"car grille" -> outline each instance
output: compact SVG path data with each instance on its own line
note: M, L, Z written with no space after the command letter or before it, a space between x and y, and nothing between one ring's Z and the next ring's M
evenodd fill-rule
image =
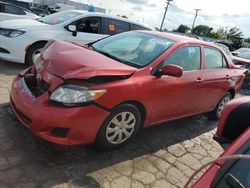
M25 75L24 78L25 85L26 85L30 92L33 96L38 97L49 90L50 86L48 83L41 79L37 78L37 76L35 75Z

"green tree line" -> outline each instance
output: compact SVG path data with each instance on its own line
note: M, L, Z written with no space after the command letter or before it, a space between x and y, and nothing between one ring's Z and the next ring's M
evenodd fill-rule
M230 29L224 28L220 28L216 30L213 28L206 25L197 25L196 28L195 26L191 32L191 28L186 25L181 24L180 26L172 31L177 32L188 34L189 33L195 34L199 36L203 36L208 37L219 39L229 39L233 37L243 37L243 33L242 32L239 28L235 27L229 28ZM248 42L250 42L250 38L249 38L245 40Z

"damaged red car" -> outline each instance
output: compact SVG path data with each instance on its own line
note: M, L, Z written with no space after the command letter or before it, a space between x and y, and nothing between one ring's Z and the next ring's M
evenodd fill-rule
M63 145L92 144L101 149L114 149L122 146L131 140L141 128L184 117L204 113L209 113L209 117L215 119L219 118L225 104L239 91L244 77L243 70L235 67L231 60L218 48L205 42L181 36L149 31L133 31L115 35L101 40L84 47L61 41L51 41L44 48L36 64L20 73L14 80L11 91L11 107L19 121L37 136L54 143Z

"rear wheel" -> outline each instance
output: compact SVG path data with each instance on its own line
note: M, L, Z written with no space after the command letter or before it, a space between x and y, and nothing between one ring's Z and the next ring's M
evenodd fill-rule
M39 57L41 52L41 51L45 45L47 43L45 42L41 42L34 44L28 49L26 53L25 64L29 65L30 66L34 64Z
M218 120L221 116L223 110L227 102L228 102L232 99L232 95L228 92L226 93L225 94L219 102L216 107L215 110L209 113L208 118L214 120Z
M127 143L135 136L139 129L141 122L141 115L138 109L138 108L133 105L129 104L122 104L112 109L111 113L106 119L102 125L97 135L96 140L94 144L95 148L99 150L107 150L116 149L121 147Z

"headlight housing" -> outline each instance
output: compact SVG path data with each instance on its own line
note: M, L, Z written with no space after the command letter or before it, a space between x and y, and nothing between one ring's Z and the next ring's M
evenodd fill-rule
M51 94L50 99L51 100L57 102L62 103L65 105L72 106L79 105L93 101L97 99L103 95L105 92L106 94L106 90L103 89L99 90L90 90L86 87L71 85L63 85L58 88Z
M6 29L0 28L0 35L2 35L10 38L14 38L19 36L25 33L25 31L10 29Z

